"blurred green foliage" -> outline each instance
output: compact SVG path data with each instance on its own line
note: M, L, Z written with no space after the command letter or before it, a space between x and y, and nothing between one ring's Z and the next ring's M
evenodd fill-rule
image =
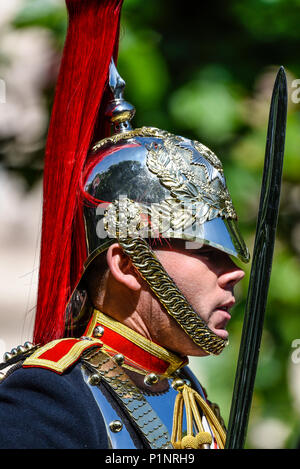
M224 163L228 184L240 218L242 230L251 251L253 244L265 147L265 141L270 99L275 75L280 64L286 68L290 97L292 92L291 82L300 77L299 49L300 45L300 0L252 0L241 2L237 0L206 2L185 2L171 0L144 2L137 0L124 0L118 69L127 82L126 98L136 106L135 126L148 125L159 127L199 140L216 152ZM296 444L300 435L299 418L300 409L296 410L288 378L289 372L295 365L291 363L292 341L300 336L299 306L300 295L300 104L294 103L289 99L288 124L280 216L266 318L249 427L248 447L252 447L251 428L261 419L275 419L288 426L287 438L282 447L291 447ZM250 266L246 266L246 278L237 290L238 302L229 327L231 346L220 356L191 361L193 368L205 385L211 399L219 403L226 421L229 414ZM66 32L66 15L63 1L45 0L25 0L12 25L16 28L44 27L51 32L57 52L61 50ZM25 168L10 168L23 174ZM5 165L5 153L1 153Z

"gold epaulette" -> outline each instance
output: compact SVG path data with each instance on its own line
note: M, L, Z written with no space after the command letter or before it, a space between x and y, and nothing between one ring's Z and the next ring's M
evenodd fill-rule
M98 339L90 337L84 337L80 338L67 338L55 340L39 348L28 357L24 361L22 366L26 368L29 367L36 367L49 369L59 374L64 372L79 359L84 351L93 347L102 347L102 342Z

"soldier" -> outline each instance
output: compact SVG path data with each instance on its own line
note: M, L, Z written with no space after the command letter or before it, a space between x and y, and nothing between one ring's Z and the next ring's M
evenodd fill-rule
M124 81L120 78L111 57L116 59L117 39L121 1L113 0L84 2L67 0L70 20L47 143L44 182L44 208L38 301L33 344L26 344L5 357L5 366L11 365L0 386L0 445L4 448L120 448L185 449L224 448L226 435L223 422L217 407L208 400L204 389L188 368L188 356L202 356L221 353L228 341L227 325L234 302L234 287L245 275L232 259L232 255L247 263L249 254L238 228L237 217L226 184L221 162L213 152L200 143L153 127L132 128L131 123L135 110L123 97ZM108 136L104 116L113 127L113 134ZM81 41L76 41L78 32L85 31ZM100 33L95 33L97 24L101 24ZM87 34L95 34L93 43ZM80 56L78 48L87 53ZM89 113L83 107L90 104Z

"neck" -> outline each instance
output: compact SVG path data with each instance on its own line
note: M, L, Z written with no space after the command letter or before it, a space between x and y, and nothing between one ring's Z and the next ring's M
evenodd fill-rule
M95 309L84 336L96 336L101 330L101 340L103 343L103 350L117 359L122 360L122 365L132 371L145 375L154 373L161 378L172 376L176 371L188 363L187 357L181 357L169 351L135 331L129 327Z

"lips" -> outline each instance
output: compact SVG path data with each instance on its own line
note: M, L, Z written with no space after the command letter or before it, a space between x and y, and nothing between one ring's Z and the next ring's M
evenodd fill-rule
M229 300L225 302L220 305L217 306L217 310L218 309L224 310L228 312L234 305L235 303L235 299L234 297Z
M226 306L217 308L218 309L228 312L229 308L230 307L224 307Z
M231 316L229 312L232 307L235 303L235 299L231 299L231 300L227 302L217 306L215 310L214 311L214 319L213 317L214 326L212 329L217 335L227 340L228 334L227 330L226 332L226 327L228 323L231 318Z

